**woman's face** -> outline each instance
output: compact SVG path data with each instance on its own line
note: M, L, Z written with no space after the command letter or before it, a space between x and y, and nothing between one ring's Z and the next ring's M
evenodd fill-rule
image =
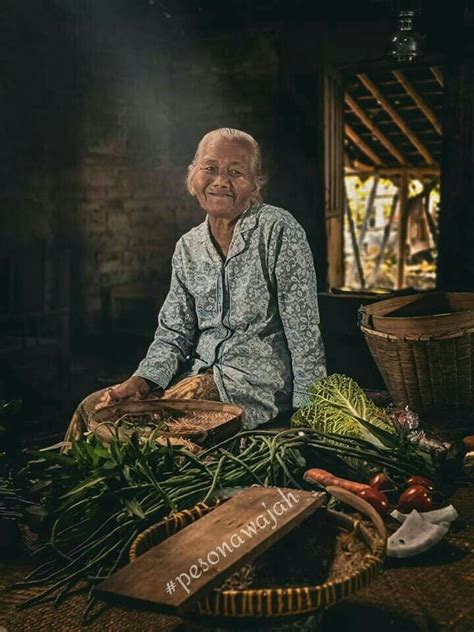
M191 193L196 196L202 208L210 215L221 218L232 219L239 215L247 209L256 190L255 177L251 170L249 151L245 144L239 141L217 138L207 142L203 149L195 167L190 182Z

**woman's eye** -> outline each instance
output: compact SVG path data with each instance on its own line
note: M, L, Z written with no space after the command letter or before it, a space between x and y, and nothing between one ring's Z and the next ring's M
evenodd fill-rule
M212 172L216 169L212 166L207 166L203 168L204 171L208 172Z
M234 176L239 176L243 174L237 170L232 169L231 171L230 169L230 174Z

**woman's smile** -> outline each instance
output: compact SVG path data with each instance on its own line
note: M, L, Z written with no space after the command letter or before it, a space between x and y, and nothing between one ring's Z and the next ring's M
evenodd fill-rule
M256 190L255 175L251 169L249 151L242 143L225 139L216 139L207 143L198 161L193 175L191 179L191 186L202 208L210 215L229 220L235 219L248 208Z

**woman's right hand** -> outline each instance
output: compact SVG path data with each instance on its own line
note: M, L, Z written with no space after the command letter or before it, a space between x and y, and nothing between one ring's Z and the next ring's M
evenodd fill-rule
M107 388L102 395L99 401L95 406L95 410L99 410L106 407L117 403L124 400L139 400L144 398L150 391L150 386L144 378L137 376L132 376L120 384Z

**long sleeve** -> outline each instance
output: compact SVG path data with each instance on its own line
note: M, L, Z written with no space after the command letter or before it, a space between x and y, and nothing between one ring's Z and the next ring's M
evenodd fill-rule
M275 275L278 298L278 306L292 362L293 376L293 406L298 409L307 401L309 385L326 375L325 355L319 324L319 313L317 297L317 284L312 254L303 228L295 221L278 227L275 248Z
M193 350L196 342L197 322L193 296L189 292L183 282L183 267L181 253L181 241L178 241L172 260L172 271L170 289L158 317L158 326L152 343L134 375L146 378L165 389Z

